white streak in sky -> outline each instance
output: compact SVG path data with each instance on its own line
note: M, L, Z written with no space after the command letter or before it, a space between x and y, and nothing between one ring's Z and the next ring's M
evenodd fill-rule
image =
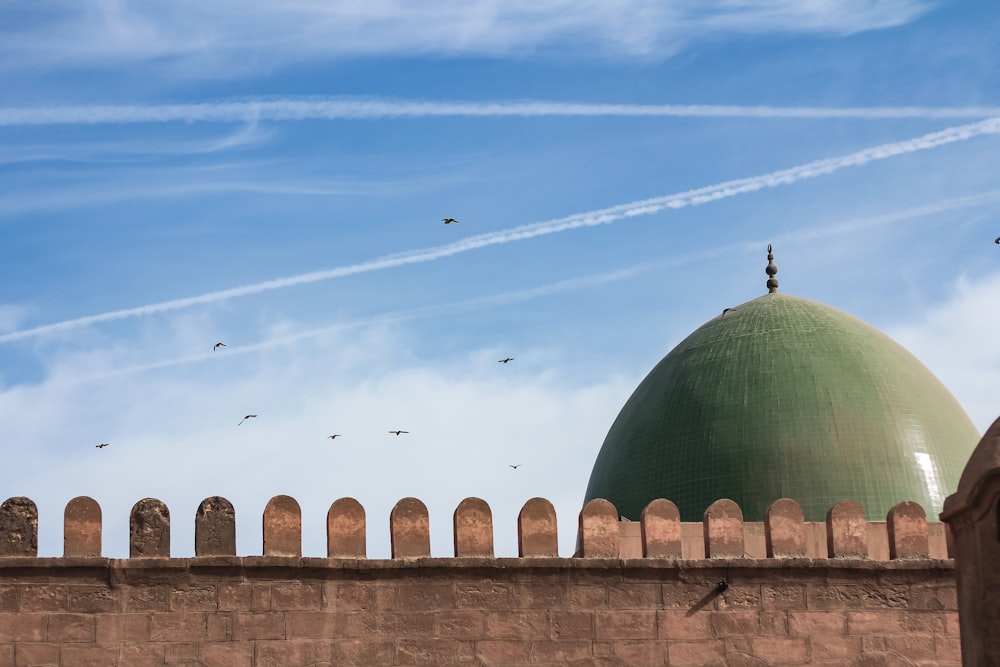
M496 305L515 303L562 292L601 285L631 277L663 262L648 262L609 272L568 279L535 287L393 312L306 330L249 344L228 346L224 356L212 352L167 359L149 363L126 366L87 376L72 376L61 384L72 385L104 380L109 377L128 375L197 362L223 359L234 355L252 353L267 349L295 344L304 341L350 330Z
M407 265L432 261L484 247L503 244L583 227L609 224L618 220L656 213L665 209L675 209L703 204L767 188L790 184L843 169L914 152L931 149L980 136L1000 133L1000 118L993 118L981 122L950 128L904 141L884 144L839 157L819 160L783 170L686 191L536 223L527 224L502 231L477 235L446 245L394 254L357 264L285 277L168 301L87 316L0 335L0 343L4 343L78 328L97 323L166 312L294 286Z
M880 120L887 119L939 119L986 118L1000 115L1000 107L788 107L742 105L618 104L565 102L538 100L477 102L461 101L429 101L347 97L341 98L296 98L162 105L82 105L0 108L0 126L36 126L70 124L82 125L187 122L233 122L390 119L396 118L463 117L658 117L834 119Z
M158 361L121 367L86 376L75 375L71 378L60 380L61 384L74 385L105 380L110 377L130 375L193 363L224 359L239 354L247 354L359 328L491 306L514 303L568 291L587 288L627 279L654 268L686 264L762 247L767 242L762 240L746 240L687 253L663 259L632 265L624 269L568 279L535 287L393 312L305 330L248 344L230 346L223 357L214 352L163 359ZM779 243L800 241L839 235L873 227L888 225L951 210L994 202L1000 200L1000 190L992 190L981 194L947 200L817 229L802 230L779 235L771 240Z

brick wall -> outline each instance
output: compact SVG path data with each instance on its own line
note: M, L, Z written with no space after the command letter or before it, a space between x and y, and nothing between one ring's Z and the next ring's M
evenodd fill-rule
M953 566L949 561L889 561L802 559L788 561L735 559L691 561L545 558L531 559L433 558L409 560L322 559L286 557L206 557L191 559L0 559L0 667L55 665L70 667L182 665L212 667L316 667L330 665L473 665L605 666L618 665L960 665L959 631Z

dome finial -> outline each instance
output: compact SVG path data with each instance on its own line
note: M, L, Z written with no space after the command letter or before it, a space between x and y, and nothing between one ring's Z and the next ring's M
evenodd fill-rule
M777 292L779 283L775 276L777 272L777 268L773 261L774 257L772 251L772 247L769 243L767 247L768 255L767 254L768 264L765 270L766 273L769 277L766 284L769 293L773 293Z

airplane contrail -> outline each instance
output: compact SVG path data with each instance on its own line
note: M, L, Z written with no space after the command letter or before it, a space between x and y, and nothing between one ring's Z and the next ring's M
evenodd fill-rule
M841 107L669 104L654 105L565 102L540 100L471 102L467 101L434 101L340 97L334 98L296 98L148 105L79 105L0 108L0 126L86 125L185 122L233 122L385 119L443 117L534 117L557 116L595 117L662 117L824 119L883 120L888 119L968 119L1000 116L1000 107L934 107L912 106L888 107Z
M300 274L167 301L77 318L7 333L0 336L0 343L4 343L78 328L97 323L166 312L294 286L407 265L432 261L479 248L522 240L578 228L608 224L623 219L656 213L663 210L695 206L763 189L786 185L851 167L966 140L979 136L1000 133L1000 117L950 128L903 141L883 144L839 157L819 160L757 176L734 180L673 194L628 203L541 222L527 224L500 231L476 235L450 244L389 255L357 264Z
M648 262L613 271L567 279L535 287L484 296L474 297L458 301L407 309L301 331L252 343L230 346L223 357L215 353L204 353L121 367L86 376L76 375L61 383L74 385L102 380L114 376L128 375L209 360L215 361L241 354L247 354L276 347L290 345L306 340L359 328L472 309L489 305L508 304L566 291L579 289L625 279L646 270L661 262Z
M76 385L105 380L110 377L130 375L199 362L227 359L235 355L248 354L271 348L296 344L306 340L369 326L390 323L495 305L514 303L568 291L586 288L626 279L657 267L682 265L765 247L767 240L746 240L632 265L622 269L566 279L540 286L386 313L301 331L252 343L230 347L224 356L211 352L164 359L107 370L87 376L73 374L71 378L59 379L62 385ZM799 230L778 235L769 240L783 245L787 242L799 242L851 233L864 229L893 224L946 211L1000 201L1000 189L974 195L950 199L814 229Z

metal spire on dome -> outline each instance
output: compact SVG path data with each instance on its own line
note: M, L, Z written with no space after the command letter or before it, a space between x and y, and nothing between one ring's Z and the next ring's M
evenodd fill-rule
M772 247L769 243L767 247L768 255L767 254L768 264L765 270L766 273L769 277L766 284L769 293L776 293L779 285L778 280L774 277L778 270L773 261L774 257L772 251Z

